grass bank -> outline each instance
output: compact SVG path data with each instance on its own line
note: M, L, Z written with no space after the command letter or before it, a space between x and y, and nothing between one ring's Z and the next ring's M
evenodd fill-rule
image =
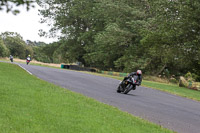
M22 69L16 65L7 63L0 63L0 133L33 133L37 132L42 133L86 133L110 133L114 132L119 133L151 133L167 133L172 132L159 126L149 122L133 116L125 112L123 112L113 107L99 102L93 99L84 96L80 94L75 93L44 81L30 75Z

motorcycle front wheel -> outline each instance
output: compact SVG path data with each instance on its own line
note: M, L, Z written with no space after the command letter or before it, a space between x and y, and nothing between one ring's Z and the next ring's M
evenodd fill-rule
M120 93L121 93L121 86L119 85L117 89L117 92Z

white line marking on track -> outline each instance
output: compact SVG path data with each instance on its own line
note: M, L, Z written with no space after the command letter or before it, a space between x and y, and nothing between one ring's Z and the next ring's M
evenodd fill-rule
M31 75L33 74L19 64L17 65L19 66L26 71Z

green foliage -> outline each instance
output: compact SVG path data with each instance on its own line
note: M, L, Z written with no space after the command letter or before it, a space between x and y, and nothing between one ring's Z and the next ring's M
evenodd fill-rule
M44 17L42 21L43 23L48 22L53 27L50 31L49 36L55 36L58 29L62 32L61 38L62 42L60 46L55 50L53 55L63 61L68 63L72 63L77 61L81 62L86 66L96 67L105 70L111 70L129 72L134 71L137 69L142 69L144 73L157 75L162 74L167 67L169 71L168 77L173 74L177 76L183 75L190 71L200 76L200 49L199 45L200 39L199 33L200 29L199 23L200 19L200 2L197 0L188 1L182 0L156 0L152 1L128 0L103 0L99 1L95 0L75 0L71 1L65 0L52 0L50 1L44 0L37 3L45 9L40 11L41 15Z
M28 55L33 55L34 53L33 48L30 46L26 45L25 49L25 53L26 57ZM33 60L33 57L32 58Z
M162 72L161 66L168 66L171 71L175 74L178 74L178 72L185 73L189 70L196 71L199 66L197 65L192 65L200 59L198 54L199 48L199 35L196 33L199 32L199 25L197 25L198 21L200 20L197 14L200 10L198 7L200 2L196 0L188 2L182 1L164 1L156 0L149 3L152 6L151 11L152 15L155 15L155 17L149 21L148 30L146 30L146 34L144 31L144 36L141 42L146 48L150 48L147 55L151 57L151 61L149 69L156 68L156 64L157 66L162 65L155 70L158 72ZM153 63L155 66L152 66Z
M9 51L5 45L2 39L0 37L0 57L4 57L8 56L9 52Z
M189 72L187 73L186 73L184 77L189 81L194 81L198 80L199 76L198 75L194 73Z
M18 57L22 59L26 58L27 54L26 56L26 52L31 51L31 48L27 48L26 44L23 40L23 39L18 33L10 32L5 32L0 35L3 40L4 43L9 50L11 55Z
M57 42L49 44L37 45L33 47L34 51L34 58L39 61L47 63L60 63L62 62L61 53L60 47L61 43Z
M120 26L115 23L108 25L105 30L106 31L101 32L95 36L95 42L92 47L88 48L92 52L88 54L84 57L87 59L87 58L90 60L87 60L90 64L96 67L109 68L114 68L114 61L123 55L123 52L128 48L126 48L128 44L126 43L131 40L127 40L127 36L131 36L132 32L131 34L130 32L120 29ZM92 48L94 49L91 49Z
M46 55L44 55L46 54L42 51L44 47L40 46L42 47L33 47L34 53L34 59L37 59L35 60L47 63L51 63L51 62L48 56Z
M13 5L17 6L24 5L25 5L27 10L28 10L32 7L34 7L33 4L35 1L36 0L1 0L0 3L0 10L6 10L6 12L11 12L15 15L21 12L17 9L13 8Z

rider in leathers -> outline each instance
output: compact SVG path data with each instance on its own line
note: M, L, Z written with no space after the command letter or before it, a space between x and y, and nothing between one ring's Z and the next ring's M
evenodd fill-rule
M132 77L136 75L137 77L138 75L137 84L139 86L140 86L142 81L142 71L140 70L135 71L137 72L132 72L126 77L124 77L124 79L121 83L121 85L124 85L124 81L127 80L127 79ZM123 86L123 88L124 88L124 87Z

